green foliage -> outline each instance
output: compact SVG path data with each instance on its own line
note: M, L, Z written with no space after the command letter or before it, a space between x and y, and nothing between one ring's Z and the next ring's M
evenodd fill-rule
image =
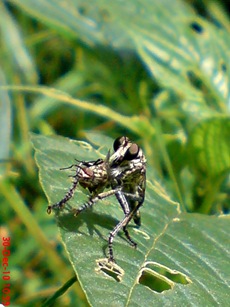
M229 275L227 260L227 246L229 203L230 128L229 109L229 83L230 77L229 56L230 42L229 35L230 23L225 1L153 1L149 0L139 1L80 0L60 1L12 0L1 2L0 9L1 48L0 53L0 160L0 200L3 208L1 216L1 234L12 237L10 265L12 276L11 300L15 305L38 306L49 296L46 306L56 299L55 306L112 305L112 300L119 301L123 305L137 306L143 290L147 305L151 306L154 296L155 304L160 306L169 300L177 307L197 298L197 305L219 303L225 306L226 281ZM143 232L150 236L149 241L138 232L132 231L139 242L139 250L133 251L121 237L117 238L116 249L119 265L126 271L121 283L112 278L95 272L95 260L99 258L106 243L100 236L106 238L121 213L115 202L103 203L77 221L70 216L65 220L60 215L57 219L67 255L61 246L54 220L46 215L47 200L40 186L29 136L31 130L41 135L57 134L77 139L87 138L98 150L88 149L63 139L45 138L34 138L42 185L50 202L58 200L69 186L65 174L57 169L72 164L74 159L94 159L99 155L104 155L111 146L111 138L126 134L141 145L148 159L148 173L147 196L143 211ZM97 293L92 296L93 286L89 280L94 273L103 288L94 289ZM73 203L79 206L87 196L80 190ZM60 296L72 283L73 268L79 279L65 295ZM147 258L150 262L137 284L137 277L141 267L146 264ZM173 270L179 272L179 280L186 280L180 284L171 277ZM148 289L149 284L157 289L172 289L159 294ZM84 240L81 253L74 254L79 241ZM105 289L110 295L110 300L105 302ZM115 289L124 296L118 298L114 293ZM89 249L94 249L89 261ZM129 293L132 281L134 291ZM87 271L83 268L87 261Z
M118 222L124 216L115 199L106 200L96 205L93 210L89 210L76 218L71 212L65 211L56 216L57 221L64 245L76 274L91 306L101 306L110 305L123 306L128 305L135 306L152 305L162 306L174 303L178 306L189 304L191 299L196 306L219 304L223 306L227 304L230 272L228 264L230 251L229 246L226 242L230 227L229 218L223 216L219 217L211 217L188 213L182 213L179 204L172 201L163 189L154 179L152 171L149 167L148 184L145 203L141 211L142 213L143 224L140 230L131 229L139 248L135 251L130 247L122 235L115 238L115 251L117 263L125 273L120 280L115 278L109 270L101 270L97 264L105 255L108 233ZM39 167L41 183L48 199L51 204L61 199L66 192L67 175L63 175L59 169L64 164L70 165L76 156L80 159L90 160L101 157L98 151L92 148L89 144L56 137L49 137L34 135L32 139L36 152L36 160ZM87 198L84 191L78 191L74 199L69 202L73 208L78 208ZM167 289L169 291L162 296L157 293ZM172 278L176 275L177 279Z
M191 153L190 161L194 170L204 175L211 177L216 177L229 170L230 168L230 148L229 144L230 136L230 123L229 118L223 118L219 117L219 118L203 121L194 128L190 135L190 139L188 143L188 152Z

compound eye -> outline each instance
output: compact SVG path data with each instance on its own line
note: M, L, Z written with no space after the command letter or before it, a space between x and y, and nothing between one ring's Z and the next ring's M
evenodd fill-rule
M138 156L139 150L139 149L138 145L134 143L135 144L132 144L126 152L123 159L126 160L130 160L134 159Z
M117 151L118 149L124 142L127 138L128 137L123 136L121 137L119 137L115 140L113 145L114 151Z

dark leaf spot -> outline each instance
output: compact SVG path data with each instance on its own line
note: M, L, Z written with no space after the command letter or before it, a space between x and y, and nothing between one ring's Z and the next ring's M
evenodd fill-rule
M192 22L190 25L191 29L195 32L199 34L202 34L204 31L203 27L197 22Z

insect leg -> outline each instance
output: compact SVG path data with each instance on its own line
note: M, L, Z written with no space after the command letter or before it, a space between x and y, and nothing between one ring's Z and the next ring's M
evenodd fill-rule
M143 197L136 194L134 194L122 191L122 193L130 199L140 202L140 201L143 202Z
M130 210L129 205L125 196L123 192L119 191L115 194L115 195L118 201L122 208L125 215L129 214Z
M58 202L56 204L50 205L47 208L47 213L50 214L53 208L54 209L62 209L69 199L73 197L73 195L78 183L78 175L80 168L77 168L76 174L73 176L72 176L74 179L71 187L64 197ZM72 165L68 168L71 168L76 165Z
M73 197L74 193L75 190L78 183L78 178L76 175L75 178L73 182L71 187L64 197L58 202L52 205L49 205L47 208L47 213L50 214L53 208L54 209L59 209L63 208L66 202Z
M115 195L121 206L123 210L126 217L129 217L126 222L126 223L121 226L122 227L123 225L123 230L126 237L129 242L132 246L136 247L137 245L132 239L126 227L132 218L133 216L133 212L130 212L130 208L126 198L126 194L134 196L132 195L134 194L125 193L118 191Z
M70 169L77 166L78 165L73 164L67 167L60 168L60 170L65 170Z
M114 189L104 192L100 193L97 195L93 197L92 197L84 204L79 208L77 209L73 209L74 215L76 216L80 214L80 213L86 209L91 207L97 202L100 200L101 200L117 193L120 189L121 188L116 188L118 189Z
M132 217L132 213L129 213L120 221L110 233L110 235L108 241L109 257L109 261L114 262L113 246L113 242L114 238L118 232L128 224ZM125 234L127 238L131 244L136 246L136 243L133 242L129 235L128 231L126 229Z
M143 195L134 194L125 192L123 192L125 196L127 196L129 200L129 205L132 212L134 209L133 215L133 219L136 225L139 227L141 226L141 217L140 212L137 208L137 207L140 208L142 206L144 199Z
M126 228L131 219L133 218L135 223L139 226L141 225L140 215L139 208L141 207L142 203L141 201L130 213L129 215L130 219L127 222L123 227L123 230L125 234L132 246L137 247L137 243L133 241L128 232L127 228Z

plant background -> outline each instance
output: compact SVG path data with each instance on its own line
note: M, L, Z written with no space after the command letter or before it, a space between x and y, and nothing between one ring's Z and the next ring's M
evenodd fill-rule
M11 298L15 306L39 306L45 298L52 296L73 274L68 258L62 246L55 220L46 214L47 200L40 185L29 133L33 132L43 135L55 134L95 142L96 135L109 136L113 139L120 135L127 135L140 144L145 151L151 171L151 177L157 180L167 191L170 198L180 203L183 211L201 213L207 215L229 214L229 168L230 164L229 83L230 78L229 55L230 46L229 35L229 11L225 1L175 1L169 5L167 1L132 1L125 4L121 1L64 1L14 1L1 1L0 8L1 47L0 54L0 144L0 171L1 235L12 237L10 264L12 280ZM89 302L77 281L56 303L62 306L76 305L87 306Z

